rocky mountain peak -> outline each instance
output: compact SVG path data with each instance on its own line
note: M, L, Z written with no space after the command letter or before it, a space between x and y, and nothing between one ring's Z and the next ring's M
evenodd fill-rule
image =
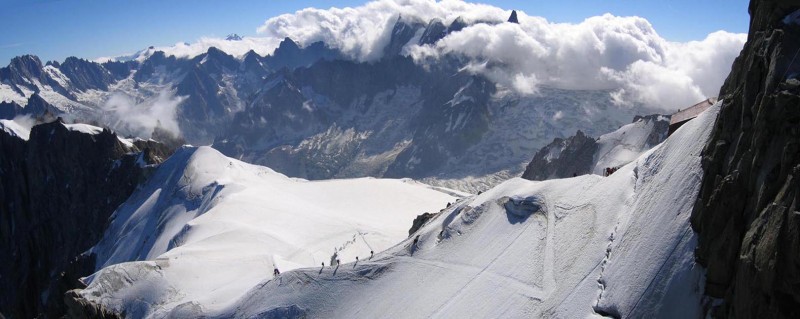
M300 48L298 44L290 38L286 36L280 43L278 47L273 55L279 54L278 53L278 51L282 52L287 54L291 52L295 52L300 50Z
M226 38L227 41L241 41L243 38L237 34L235 33L231 34L229 34Z
M403 47L416 35L417 31L425 27L424 23L416 20L399 16L394 25L391 33L389 42L384 49L384 57L389 57L399 55L402 51Z
M65 59L65 61L59 66L59 70L69 79L74 88L80 91L84 91L92 89L101 90L108 90L108 85L112 83L114 79L110 72L101 65L95 62L71 56Z
M455 32L459 31L468 26L467 22L465 21L463 17L459 16L448 26L447 33Z
M514 10L512 10L511 14L507 21L507 22L519 24L518 18L517 16L517 12Z
M419 44L432 44L443 38L447 35L447 28L444 24L441 19L435 18L430 21L426 27L424 32L419 41Z
M38 56L32 55L23 55L12 58L10 64L5 68L6 72L13 73L13 75L9 74L9 76L14 76L33 79L40 79L43 75L43 66Z

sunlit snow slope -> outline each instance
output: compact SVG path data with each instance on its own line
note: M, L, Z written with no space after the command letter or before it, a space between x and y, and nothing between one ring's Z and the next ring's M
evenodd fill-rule
M112 223L101 242L91 250L97 255L99 272L87 279L92 285L82 293L86 297L124 311L130 317L154 316L160 317L182 309L210 311L229 305L258 283L272 278L275 266L281 271L330 263L334 254L344 262L369 257L371 249L377 253L404 239L416 215L429 211L438 211L457 198L414 181L366 178L346 180L310 181L288 178L267 168L248 164L226 157L209 147L187 148L180 150L161 166L148 182L115 212Z
M544 317L577 318L598 316L631 317L698 317L701 306L703 272L692 259L697 240L688 221L701 179L700 155L718 111L718 104L681 128L668 139L609 177L593 175L537 182L514 178L484 193L453 205L421 228L417 247L410 238L374 257L333 267L313 267L297 269L273 278L259 271L272 268L265 260L302 256L302 249L283 247L294 240L279 240L284 246L274 248L261 232L249 230L268 226L238 212L266 205L236 200L236 194L212 196L219 202L196 199L196 206L227 203L236 209L216 210L189 222L188 235L179 235L172 241L184 244L153 261L111 266L99 272L81 296L110 310L134 317L248 317L271 318L320 317L343 318L515 318ZM374 200L365 190L348 194L326 195L326 191L305 192L310 203L297 199L278 201L291 208L318 203L318 209L347 201ZM329 227L327 219L306 231L274 230L275 234L305 238ZM293 209L283 223L310 226L301 210ZM224 162L173 171L179 174L210 167L227 172L225 157L211 157ZM294 184L288 180L281 188L294 195L289 186L352 183L364 180ZM320 263L329 249L323 245L319 256L308 263ZM169 245L156 239L139 238L131 242L153 240L160 247ZM214 172L213 176L228 176L221 180L247 178ZM282 258L259 256L272 250ZM188 182L186 192L201 193ZM148 248L154 256L164 248ZM266 194L273 190L257 189L255 193ZM337 198L323 204L325 195ZM247 286L253 288L244 294L239 288ZM391 204L379 202L378 206L388 208ZM97 251L107 251L101 243ZM178 156L191 156L186 150ZM263 169L262 175L275 174ZM125 238L116 234L106 238ZM211 185L199 180L196 185ZM398 181L374 181L391 184ZM212 152L203 148L197 153Z
M594 166L591 171L593 174L602 175L605 168L622 166L635 160L643 153L653 146L649 143L649 138L654 132L656 124L655 121L669 122L669 118L659 116L655 118L642 119L626 125L610 133L602 135L597 139L598 149L594 156Z
M607 316L630 318L654 317L697 318L701 305L703 271L694 263L693 254L697 239L689 224L689 218L700 182L700 155L718 111L718 105L681 128L666 141L609 177L593 175L539 182L513 179L451 208L421 228L418 247L414 249L410 239L370 260L342 265L337 269L301 269L261 283L243 298L221 312L206 313L213 316L271 317L296 316L343 318L530 318L543 317L576 318ZM182 316L197 316L195 312L182 312ZM106 303L117 308L119 303Z

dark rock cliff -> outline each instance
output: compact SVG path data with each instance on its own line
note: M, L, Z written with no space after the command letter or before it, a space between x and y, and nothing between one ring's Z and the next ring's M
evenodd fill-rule
M90 274L94 268L93 256L79 255L98 241L106 228L110 215L134 190L147 176L149 168L145 165L161 162L170 153L154 141L140 141L133 145L122 143L112 131L105 130L95 135L69 129L60 121L34 126L27 141L0 130L0 261L0 317L16 318L57 317L64 314L64 292L79 285L76 279Z
M582 131L578 131L575 135L565 139L557 138L552 142L537 152L524 171L522 178L530 180L544 180L554 178L562 178L571 177L576 174L579 175L589 174L594 165L593 159L598 147L598 145L595 139L586 135ZM559 153L555 157L551 156L554 152Z
M703 162L704 174L700 193L692 215L692 225L699 234L699 246L696 252L698 262L707 268L706 295L722 299L722 304L710 310L714 317L775 318L800 318L800 194L800 83L797 79L800 62L796 57L800 47L800 24L784 17L800 9L800 0L752 0L749 9L751 17L748 39L719 95L724 102L711 138L704 152Z

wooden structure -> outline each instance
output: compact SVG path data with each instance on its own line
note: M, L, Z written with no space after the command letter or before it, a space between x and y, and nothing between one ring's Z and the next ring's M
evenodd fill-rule
M671 115L670 123L668 131L668 136L675 132L678 128L690 120L696 117L711 106L717 102L717 98L709 98L688 108L679 111Z

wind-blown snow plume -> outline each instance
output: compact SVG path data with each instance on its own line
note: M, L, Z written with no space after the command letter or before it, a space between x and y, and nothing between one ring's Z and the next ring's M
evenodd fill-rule
M660 37L646 19L638 17L619 17L608 14L589 18L577 24L550 22L541 17L533 17L518 11L519 24L504 23L511 11L485 5L455 1L409 0L378 0L355 8L307 9L269 19L257 30L266 36L278 38L289 37L303 43L322 41L357 60L366 61L380 58L389 39L393 25L398 18L427 22L434 18L442 19L447 24L460 17L473 25L451 34L432 45L407 44L405 52L419 62L434 61L446 54L460 54L472 59L464 69L485 75L499 84L523 94L535 93L538 85L569 89L614 89L614 96L620 104L638 102L669 110L682 107L716 94L733 61L746 40L746 35L718 31L701 40L684 43L671 42Z
M107 118L105 122L110 123L113 128L126 134L131 134L140 137L150 137L154 129L159 126L179 137L180 131L176 117L177 115L177 107L186 97L176 97L172 91L168 90L163 90L155 97L139 103L129 96L119 93L112 95L102 107Z

